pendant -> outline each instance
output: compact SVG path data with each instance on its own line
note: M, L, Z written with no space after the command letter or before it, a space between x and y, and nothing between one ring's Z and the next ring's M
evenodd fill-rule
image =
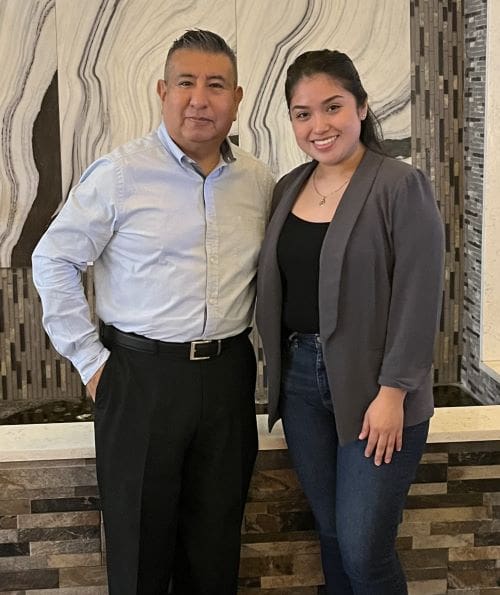
M318 204L320 205L318 206L324 206L326 202L326 197L322 197Z

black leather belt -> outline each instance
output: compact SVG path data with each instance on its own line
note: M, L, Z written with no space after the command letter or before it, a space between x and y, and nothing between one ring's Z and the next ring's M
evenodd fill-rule
M165 342L148 338L134 333L129 333L121 331L112 326L101 324L100 329L101 337L103 342L106 347L111 347L116 345L133 350L153 354L168 354L188 359L193 361L210 359L217 356L232 343L247 336L251 329L249 328L237 335L223 339L213 340L199 340L190 342L182 343Z

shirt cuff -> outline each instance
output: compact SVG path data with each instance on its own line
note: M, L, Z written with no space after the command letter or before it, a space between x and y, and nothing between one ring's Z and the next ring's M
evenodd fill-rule
M73 364L78 371L84 385L87 385L92 377L102 365L106 362L110 355L110 351L102 345L102 348L97 355L91 358L86 358L77 362L73 362Z

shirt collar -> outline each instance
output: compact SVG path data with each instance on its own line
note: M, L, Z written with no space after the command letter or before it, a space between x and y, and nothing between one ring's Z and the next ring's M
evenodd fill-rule
M171 155L178 161L181 166L185 165L187 163L192 166L196 166L196 162L182 151L182 150L172 139L167 130L164 122L161 123L157 130L160 141ZM228 164L237 160L233 153L229 140L225 138L221 145L220 151L221 155L221 162L219 162L219 166Z

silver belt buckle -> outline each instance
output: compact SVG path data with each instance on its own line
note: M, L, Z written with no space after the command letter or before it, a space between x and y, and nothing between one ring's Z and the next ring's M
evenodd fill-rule
M214 357L210 355L208 356L197 356L195 350L196 352L196 346L201 344L205 344L212 343L213 340L199 340L195 341L192 341L190 347L190 355L189 359L193 361L211 359L209 358ZM214 355L217 356L221 353L221 340L217 340L218 342L218 346L217 353Z

